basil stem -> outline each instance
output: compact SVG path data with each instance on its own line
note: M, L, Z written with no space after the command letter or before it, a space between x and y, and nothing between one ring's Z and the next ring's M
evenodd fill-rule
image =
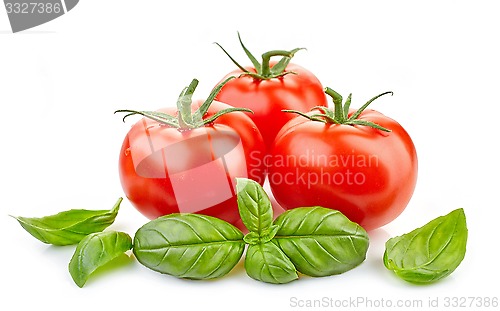
M281 249L271 242L266 243L262 243L251 245L248 247L245 259L245 269L250 277L256 280L276 284L281 284L288 283L299 278L298 277L297 272L293 264L287 256L281 250Z
M117 215L122 199L120 197L111 210L97 210L73 209L53 215L40 218L14 217L26 231L39 240L46 244L61 245L72 245L77 244L90 233L98 232L102 231L113 223Z
M437 218L431 221L422 227L403 235L389 239L386 243L386 248L383 259L386 268L393 271L399 277L406 281L414 283L432 283L449 275L456 269L465 257L468 233L465 214L463 209L456 209L448 214Z
M198 279L208 279L221 277L229 272L239 261L243 253L245 245L241 231L232 225L222 220L208 216L196 214L170 214L151 221L140 228L135 234L133 251L136 257L141 264L157 272L168 274L181 278Z
M83 287L90 275L98 268L111 261L132 248L132 240L130 236L123 232L109 231L104 232L94 233L88 235L79 243L69 264L69 271L74 281L79 287Z
M335 210L319 207L306 207L292 209L281 214L275 221L275 225L280 227L273 240L291 260L299 272L312 276L326 276L343 273L359 265L365 260L369 242L368 234L361 226L351 221L340 212Z

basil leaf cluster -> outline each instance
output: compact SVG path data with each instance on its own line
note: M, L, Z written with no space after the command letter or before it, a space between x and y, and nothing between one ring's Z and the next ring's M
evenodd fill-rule
M273 223L272 208L271 203L267 195L257 182L246 179L237 179L237 185L238 207L244 224L250 232L246 236L255 236L248 249L245 261L245 267L248 275L257 280L269 283L287 283L298 278L297 271L303 274L316 277L333 275L345 272L359 265L365 260L369 242L368 234L362 227L350 220L338 211L320 207L307 207L297 208L284 212Z
M289 283L299 278L299 273L314 277L330 276L343 273L356 267L365 260L370 238L365 230L338 211L317 206L296 208L285 212L273 220L273 211L270 199L260 184L252 180L240 178L236 181L237 203L242 222L248 230L247 235L234 226L218 218L197 214L172 214L160 217L147 223L138 229L133 239L126 233L115 231L104 231L116 218L122 199L120 197L111 210L94 210L74 209L41 218L14 217L26 231L43 243L58 245L77 245L68 267L71 276L77 286L83 287L93 272L116 259L131 250L140 263L151 270L181 278L192 279L214 279L228 274L240 261L247 247L244 264L247 275L255 280L275 284ZM425 284L435 282L451 274L460 264L465 257L468 232L464 210L456 209L448 214L437 218L423 226L403 235L387 240L383 260L385 267L402 279L412 283Z
M124 200L120 197L110 210L102 210L72 209L52 215L39 218L18 217L14 217L27 232L37 239L44 243L61 246L73 245L77 245L68 267L71 276L77 286L83 287L91 274L100 267L110 262L132 248L132 240L130 236L124 232L108 231L102 231L115 222L121 203Z
M140 263L154 271L182 278L197 279L208 279L220 277L230 272L239 261L243 254L245 245L248 245L244 265L248 276L259 281L276 284L288 283L299 278L298 272L312 276L326 276L342 273L356 267L365 260L369 242L368 235L364 229L337 211L320 207L309 207L299 208L285 212L273 221L273 212L271 202L261 185L252 180L239 178L236 185L238 208L243 223L249 232L245 235L238 229L225 221L209 216L193 214L173 214L160 217L147 223L135 233L133 251Z

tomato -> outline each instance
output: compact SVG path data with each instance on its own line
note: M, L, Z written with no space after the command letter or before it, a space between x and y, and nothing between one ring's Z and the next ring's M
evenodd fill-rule
M268 151L270 151L276 135L286 122L295 117L291 114L282 113L282 110L292 110L307 111L316 106L328 106L327 100L321 84L317 77L306 69L298 65L289 63L294 54L300 49L289 51L271 51L263 54L261 63L257 62L254 56L245 48L240 38L241 44L254 66L242 67L223 49L223 50L239 68L226 75L222 81L233 75L239 78L227 82L215 99L235 107L243 107L251 109L254 113L249 115L258 127L264 139ZM279 62L270 62L271 56L284 56Z
M174 213L199 213L217 217L234 224L240 219L237 204L235 188L235 178L240 177L250 178L264 184L265 170L263 159L265 153L262 136L253 122L245 113L220 102L209 100L209 104L200 100L191 103L190 94L183 94L178 101L183 102L188 97L187 104L178 104L178 108L164 108L155 112L124 110L119 111L129 113L126 117L133 114L146 116L131 127L123 142L119 158L119 171L121 183L126 196L137 209L148 218L153 219L163 215ZM197 82L196 82L190 93L194 92Z
M380 227L395 219L406 207L413 193L417 178L417 154L411 138L402 126L394 120L374 110L364 110L371 102L385 93L375 97L357 111L349 109L351 96L342 108L342 97L327 87L327 93L334 98L335 112L325 107L307 114L303 113L285 125L277 136L272 153L269 170L269 181L272 192L277 202L285 209L317 205L338 210L368 230Z

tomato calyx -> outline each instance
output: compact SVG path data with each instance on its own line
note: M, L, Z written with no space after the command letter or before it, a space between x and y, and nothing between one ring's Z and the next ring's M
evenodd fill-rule
M213 122L221 116L232 112L241 111L253 113L250 109L233 107L221 110L209 117L204 119L204 117L213 101L224 85L235 77L231 76L215 87L208 97L198 109L193 113L191 108L192 104L192 96L199 82L197 79L193 79L189 86L185 87L179 96L177 103L177 116L167 114L162 112L154 111L139 111L126 109L114 111L117 113L127 113L122 119L124 122L127 117L134 115L139 115L180 130L188 130L202 127Z
M289 51L285 50L273 50L262 54L262 62L259 62L249 50L245 46L238 31L238 39L245 53L252 63L256 72L252 72L239 64L218 42L214 42L230 59L243 73L239 76L249 76L258 80L265 80L282 77L288 74L297 74L292 71L285 71L286 68L295 54L297 52L306 48L296 48ZM276 56L283 56L274 66L270 67L270 59Z
M328 87L325 88L325 93L333 99L334 106L334 110L332 110L327 107L319 106L314 107L309 111L319 110L321 113L309 114L295 110L281 110L284 112L298 114L312 121L334 124L345 125L358 125L371 127L386 132L390 132L392 131L371 121L358 119L361 114L370 104L381 96L389 94L393 95L392 91L382 93L372 98L350 116L349 113L352 97L352 93L348 95L344 105L342 96L332 89Z

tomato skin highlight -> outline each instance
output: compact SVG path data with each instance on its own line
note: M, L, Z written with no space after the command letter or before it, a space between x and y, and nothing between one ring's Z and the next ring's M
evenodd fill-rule
M287 123L277 136L273 150L269 170L269 180L272 193L279 204L286 209L316 205L339 210L351 220L358 223L367 230L378 228L390 222L400 215L408 204L416 185L418 166L417 156L414 145L409 135L400 124L378 112L366 109L359 117L360 120L371 121L392 131L384 132L367 126L335 124L312 121L300 116Z
M239 78L230 81L225 85L215 99L235 107L250 108L254 113L248 114L257 126L261 133L268 151L272 149L275 137L284 124L294 118L294 115L281 112L288 109L303 111L308 111L315 106L328 106L327 99L323 89L322 85L316 76L306 69L298 65L291 63L286 67L285 72L290 72L282 77L262 80L245 75L243 71L239 69L231 72L221 79L222 81L231 76L235 76ZM256 69L252 67L244 67L250 72L256 72ZM273 61L269 64L271 68L277 63Z
M217 217L234 224L240 221L235 191L235 177L248 177L263 185L265 177L264 155L265 151L262 137L256 126L244 112L234 112L222 116L203 127L186 130L174 128L149 119L143 118L133 125L123 142L119 157L119 174L122 187L127 197L137 210L151 220L160 216L173 213L198 213ZM221 110L230 107L225 104L213 101L205 117L209 117ZM177 114L177 108L165 108L158 111L173 115ZM194 101L191 108L193 112L201 105L202 101Z

